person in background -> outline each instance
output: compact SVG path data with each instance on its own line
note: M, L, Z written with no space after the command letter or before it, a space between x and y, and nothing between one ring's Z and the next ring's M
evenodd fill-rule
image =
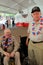
M8 29L9 24L8 26L8 19L5 24L6 24L6 25Z
M7 25L7 28L11 28L11 21L12 20L8 19L5 24Z
M14 19L12 17L12 27L16 26L15 25Z
M43 50L42 52L43 48L42 45L43 47L43 19L42 21L40 17L41 15L41 11L39 7L36 6L32 8L31 14L33 18L32 22L29 23L28 31L28 35L26 41L26 45L28 45L28 55L30 62L31 65L39 65L43 65ZM29 45L28 43L28 39L30 38ZM42 47L42 51L41 49ZM33 63L34 64L32 64L32 63Z
M15 62L14 60L15 64L16 65L21 65L20 60L20 53L18 51L19 45L20 47L19 43L17 43L16 39L13 37L12 37L10 29L5 29L4 32L4 36L3 34L2 39L0 43L0 51L4 56L4 57L3 61L4 65L8 65L9 59L13 57L14 59L15 57Z

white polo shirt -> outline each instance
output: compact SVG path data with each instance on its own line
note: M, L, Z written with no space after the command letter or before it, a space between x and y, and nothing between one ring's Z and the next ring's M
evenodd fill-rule
M28 31L30 40L35 41L33 42L38 42L43 41L43 21L42 23L41 19L37 25L34 21L30 23L29 24Z

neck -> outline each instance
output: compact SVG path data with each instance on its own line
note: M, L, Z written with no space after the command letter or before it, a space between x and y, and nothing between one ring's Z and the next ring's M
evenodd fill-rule
M37 25L39 22L39 20L34 20Z

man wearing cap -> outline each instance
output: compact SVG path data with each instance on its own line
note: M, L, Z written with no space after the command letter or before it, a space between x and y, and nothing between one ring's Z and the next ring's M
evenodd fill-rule
M32 18L33 16L33 21L29 23L28 31L28 35L26 41L26 45L28 45L28 56L30 60L31 65L32 65L33 62L33 65L39 65L43 65L43 19L42 21L40 17L41 15L41 11L39 7L35 6L35 8L34 6L31 12ZM30 38L29 45L28 43L28 39ZM36 63L37 63L38 64L36 64Z

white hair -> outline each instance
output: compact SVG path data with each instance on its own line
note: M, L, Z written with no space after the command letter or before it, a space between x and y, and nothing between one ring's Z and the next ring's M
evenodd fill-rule
M10 29L6 29L5 28L4 33L11 33L11 30Z

